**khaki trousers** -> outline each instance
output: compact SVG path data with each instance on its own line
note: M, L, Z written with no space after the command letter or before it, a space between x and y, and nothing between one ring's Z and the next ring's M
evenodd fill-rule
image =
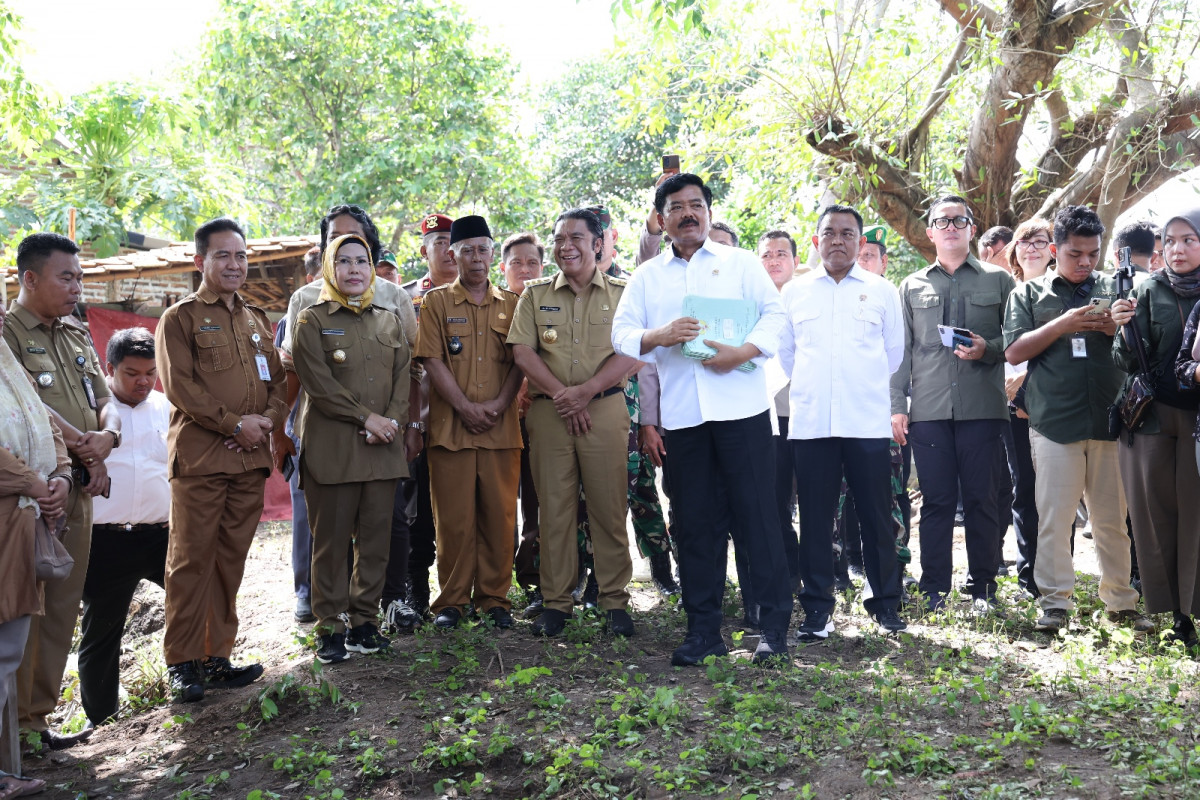
M317 627L321 632L343 633L346 627L337 614L349 612L351 628L375 621L378 615L391 547L391 529L397 479L322 485L304 466L303 487L312 533L311 595L313 613L318 618ZM348 575L347 552L352 543L354 550L353 575Z
M170 536L165 569L165 608L164 655L167 664L171 665L212 656L229 658L238 632L236 597L242 580L246 557L262 513L267 472L261 469L235 474L218 474L171 478Z
M592 401L587 408L593 426L584 436L571 436L550 399L536 398L526 416L531 452L531 465L539 502L541 588L546 607L570 614L574 606L571 592L578 582L578 500L581 481L586 499L596 576L599 588L598 604L603 610L624 609L629 603L628 584L633 574L626 524L629 415L622 392Z
M1036 474L1035 495L1039 518L1037 553L1033 578L1041 593L1040 604L1045 609L1071 609L1075 576L1070 542L1072 525L1080 497L1084 498L1092 525L1093 539L1100 567L1099 596L1109 612L1136 608L1138 595L1130 586L1131 563L1129 541L1126 531L1126 499L1118 471L1117 441L1087 440L1065 444L1056 443L1030 428L1031 452Z
M506 597L511 586L514 549L513 530L515 525L520 466L520 450L516 448L500 449L466 449L455 451L436 446L428 449L430 491L436 531L437 572L441 591L430 607L435 614L449 607L461 607L471 602L478 612L484 612L494 607L511 608L511 601Z
M61 685L81 607L81 601L90 553L92 518L92 499L76 487L71 492L67 509L68 515L63 543L75 563L69 576L61 581L53 581L45 583L43 616L33 615L23 658L17 678L19 724L23 728L39 731L48 729L46 717L55 709L61 693Z

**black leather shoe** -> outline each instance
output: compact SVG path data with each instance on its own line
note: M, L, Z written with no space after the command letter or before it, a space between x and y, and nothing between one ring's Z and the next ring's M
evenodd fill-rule
M535 588L528 593L528 604L521 613L522 619L529 620L536 619L544 610L544 600L541 591Z
M627 610L623 609L612 609L605 612L606 623L610 632L617 636L630 637L635 635L636 631L633 620Z
M668 596L679 593L680 589L672 574L670 552L664 552L650 557L650 575L655 585L663 595Z
M242 666L233 665L227 658L219 657L209 657L203 662L204 682L209 688L236 688L248 685L261 677L264 672L263 666L258 663L249 664Z
M194 660L168 665L168 676L169 686L174 700L181 702L195 702L203 699L204 693L203 677Z
M560 635L563 631L567 620L571 618L571 614L547 607L533 623L531 627L534 635L551 637Z
M435 618L434 623L437 626L444 629L453 629L458 625L462 618L461 609L451 606L442 610Z
M500 606L496 606L485 611L485 615L494 627L500 630L506 630L511 629L514 625L514 621L510 612L506 609Z
M764 631L752 658L753 663L765 666L778 666L788 663L788 647L786 643L786 633L775 631Z
M728 651L719 633L708 636L697 632L692 632L687 635L681 645L673 652L671 662L673 666L693 666L701 664L705 658L711 655L716 656L722 656L727 655Z
M90 720L81 731L71 734L58 733L47 730L39 732L42 745L51 750L63 750L68 749L88 740L95 729Z

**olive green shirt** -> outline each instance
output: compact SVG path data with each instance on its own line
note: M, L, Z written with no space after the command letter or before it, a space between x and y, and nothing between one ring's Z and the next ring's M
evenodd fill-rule
M30 311L15 301L11 305L4 328L4 339L33 380L43 403L54 410L67 422L82 432L99 430L97 407L100 401L111 396L89 335L78 323L62 318L55 319L50 325L45 325Z
M891 378L892 414L908 414L910 422L949 420L1008 419L1007 399L1004 390L1003 328L1005 303L1016 282L1006 270L980 262L972 255L951 275L937 262L907 277L899 286L906 341L902 362ZM978 360L963 360L941 342L938 324L968 329L987 341L985 354Z
M595 376L605 361L615 353L612 342L612 321L626 283L623 279L612 278L598 269L583 292L577 295L562 273L527 282L516 308L516 317L508 338L510 344L528 346L536 352L556 378L568 387L582 384ZM545 397L543 393L531 385L531 397Z
M1088 440L1111 440L1108 431L1108 408L1116 399L1125 375L1112 361L1113 339L1098 330L1061 336L1041 353L1030 360L1025 385L1025 404L1032 428L1050 440L1062 444ZM1023 283L1013 292L1008 304L1004 335L1006 349L1022 335L1053 321L1067 311L1087 304L1092 297L1116 300L1115 286L1112 277L1095 272L1081 285L1071 284L1052 270L1039 278ZM1083 337L1087 357L1077 358L1072 355L1072 338Z
M1181 389L1175 368L1183 340L1185 321L1200 298L1186 298L1175 294L1165 277L1151 277L1135 283L1130 296L1137 300L1134 321L1142 337L1155 391L1155 402L1151 404L1144 423L1137 434L1153 434L1162 432L1156 409L1160 403L1194 413L1200 404L1200 393L1193 388ZM1140 369L1135 346L1127 338L1128 325L1114 338L1112 354L1115 364L1128 374L1123 392ZM1164 275L1161 271L1154 275Z
M367 444L362 431L370 413L395 420L403 430L408 411L410 349L400 320L393 311L371 304L359 314L330 299L299 311L292 341L293 365L308 399L295 426L301 441L301 458L308 473L322 485L392 479L408 476L402 435L387 444Z

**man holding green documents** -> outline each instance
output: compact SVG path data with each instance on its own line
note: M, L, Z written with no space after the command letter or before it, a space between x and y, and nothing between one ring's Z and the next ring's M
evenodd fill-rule
M786 320L776 288L754 254L709 240L711 192L697 175L682 173L662 181L655 193L658 222L670 237L672 246L635 270L617 308L611 339L616 352L656 364L661 382L660 418L674 467L668 477L681 533L678 543L683 605L688 617L688 635L672 656L674 666L697 665L708 656L727 653L720 631L726 570L727 532L720 520L732 519L736 544L748 552L753 586L758 597L762 636L754 655L756 663L785 660L792 601L774 497L774 454L764 371L758 364L775 354Z

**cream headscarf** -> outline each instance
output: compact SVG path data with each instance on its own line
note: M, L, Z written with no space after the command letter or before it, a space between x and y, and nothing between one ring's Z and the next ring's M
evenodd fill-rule
M327 247L323 256L322 275L324 283L319 297L321 301L333 300L357 314L370 306L375 292L376 279L371 249L364 239L356 234L347 234L337 238ZM359 243L366 249L370 276L367 288L361 295L352 297L344 294L338 289L336 281L335 263L338 251L345 243Z
M0 446L22 460L43 479L57 468L57 460L49 417L25 370L19 363L6 342L0 340ZM40 509L32 497L20 496L18 507L33 507L40 516Z

